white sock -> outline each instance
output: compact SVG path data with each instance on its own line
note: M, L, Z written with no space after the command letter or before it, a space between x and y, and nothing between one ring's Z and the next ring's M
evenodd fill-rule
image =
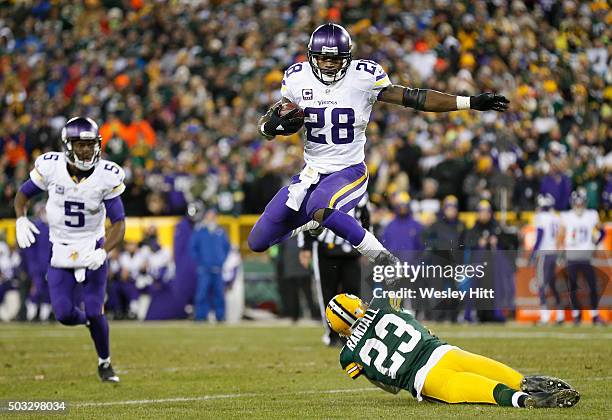
M520 397L524 395L529 395L524 392L516 391L512 396L511 402L512 402L513 407L520 408L519 404L518 406L518 401Z
M105 358L106 359L98 358L98 363L99 361L98 365L100 365L104 363L110 363L111 361L110 355L109 357Z
M591 317L595 317L599 315L599 313L598 309L591 309L590 311Z
M49 318L52 309L51 304L47 303L44 303L40 305L39 317L41 321L47 321Z
M575 318L580 318L581 316L581 311L579 310L572 310L572 317Z
M32 302L28 301L26 303L26 317L28 321L32 321L35 317L37 313L38 309L38 305Z
M307 223L293 230L290 237L292 238L296 236L300 233L305 231L314 229L318 228L320 224L316 221L312 220Z
M548 323L550 321L551 315L551 311L547 309L541 309L540 312L540 322L544 323Z
M556 321L559 322L563 322L565 319L565 311L562 309L557 309L556 312Z
M355 247L361 254L373 260L382 252L386 250L384 247L373 234L366 230L365 236L361 243Z

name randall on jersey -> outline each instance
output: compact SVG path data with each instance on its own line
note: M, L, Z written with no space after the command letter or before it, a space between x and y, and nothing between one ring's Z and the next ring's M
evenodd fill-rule
M375 289L373 295L375 298L396 299L394 298L409 299L414 299L418 298L429 299L458 299L462 301L467 297L471 299L494 299L495 289L479 288L470 288L467 290L454 290L450 288L439 290L433 287L425 288L421 287L416 290L405 288L401 288L397 290L387 290Z

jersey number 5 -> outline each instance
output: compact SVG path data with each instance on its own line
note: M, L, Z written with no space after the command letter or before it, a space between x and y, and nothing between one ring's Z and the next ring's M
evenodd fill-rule
M355 111L351 108L333 108L330 115L332 124L331 135L331 141L335 144L345 144L353 142L354 138ZM323 129L326 124L326 120L325 112L327 108L322 108L306 107L304 111L306 119L304 125L306 128L306 136L307 140L316 143L327 144L327 136L323 133L316 135L312 134L315 129Z
M401 355L411 352L416 347L422 336L420 332L397 315L393 314L385 314L378 322L375 327L376 334L381 340L377 338L372 338L368 339L360 350L359 355L364 364L371 366L372 362L371 351L375 350L377 354L374 360L374 367L382 374L395 379L398 371L406 359ZM393 334L400 338L407 334L410 338L408 342L404 341L400 344L395 352L390 356L391 365L387 362L388 358L388 349L382 340L386 337L389 332L387 328L390 324L396 327Z
M83 211L81 211L85 209L85 204L81 202L66 201L64 205L65 209L65 215L71 218L65 221L65 225L69 227L78 228L85 226L85 215Z

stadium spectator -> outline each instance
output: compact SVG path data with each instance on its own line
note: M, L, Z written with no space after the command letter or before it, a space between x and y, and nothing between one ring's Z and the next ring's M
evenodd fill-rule
M268 177L295 171L296 159L291 159L291 141L267 143L256 134L255 118L278 98L279 70L305 58L303 48L312 29L329 18L348 25L354 37L357 57L372 57L382 64L393 81L470 95L480 84L513 100L509 113L492 115L461 112L433 115L380 106L373 111L367 155L373 181L387 172L393 182L398 172L407 174L411 193L417 197L423 177L431 176L439 182L439 197L457 193L462 211L482 198L477 190L462 191L463 165L479 166L471 152L480 143L507 140L515 154L517 171L534 164L534 179L542 182L553 163L549 143L567 144L567 165L561 171L574 180L581 164L575 158L583 145L594 157L608 153L611 120L610 57L606 41L611 36L610 7L604 2L583 2L572 7L556 7L550 2L529 2L463 3L414 2L408 10L386 3L383 7L372 7L364 0L357 0L331 6L327 0L308 6L292 1L281 11L273 1L251 8L240 2L157 2L137 7L129 2L87 2L77 8L67 0L45 3L47 12L41 14L36 3L20 2L0 8L2 63L0 71L0 141L3 196L0 215L10 217L19 165L30 166L37 155L54 147L66 115L87 114L104 122L102 129L107 155L133 170L141 166L147 183L148 206L134 205L135 214L177 214L183 211L166 204L159 162L165 162L164 174L190 172L207 161L203 183L213 185L222 165L228 167L232 181L243 167L246 179L244 204L230 212L259 213L282 180ZM492 172L508 173L503 151L491 150ZM387 190L375 191L375 182L370 183L373 202L388 206ZM588 178L603 177L603 162L597 158ZM569 193L564 190L556 208L567 208ZM136 176L128 178L128 191L141 179ZM589 206L605 204L589 199ZM184 30L175 31L179 19Z

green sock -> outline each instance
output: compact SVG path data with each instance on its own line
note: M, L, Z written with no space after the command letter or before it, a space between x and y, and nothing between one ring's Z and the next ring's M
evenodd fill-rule
M520 391L515 390L503 384L500 383L494 387L493 394L494 398L497 404L501 406L518 407L524 407L524 401L527 396L528 395Z

